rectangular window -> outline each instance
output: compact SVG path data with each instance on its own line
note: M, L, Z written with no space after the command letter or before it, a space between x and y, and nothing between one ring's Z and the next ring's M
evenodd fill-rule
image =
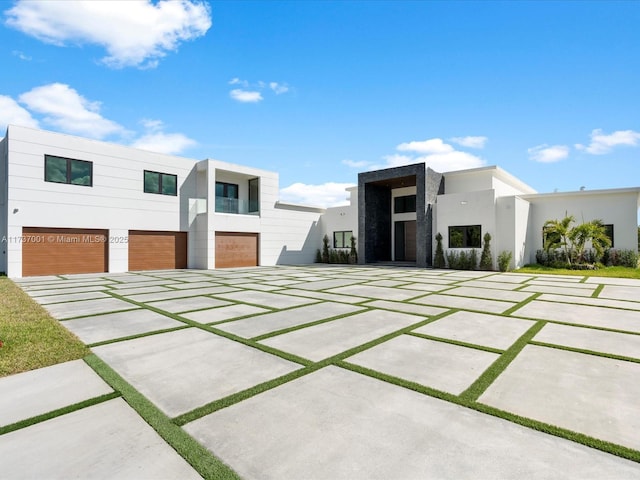
M233 184L221 182L216 182L216 206L215 211L219 213L239 213L239 203L238 198L239 188L237 184Z
M605 232L608 238L610 239L611 243L610 248L614 248L614 225L612 224L605 224L604 226Z
M395 197L394 202L394 213L403 213L416 212L416 195L405 196Z
M254 178L249 181L249 206L248 210L250 214L251 213L259 212L259 178Z
M350 248L351 246L352 231L337 231L333 233L333 248Z
M92 186L92 162L67 158L48 155L45 155L45 181L49 182L88 186Z
M177 196L177 176L175 175L144 170L144 193L150 193Z
M473 225L471 226L449 226L449 248L481 248L481 225Z

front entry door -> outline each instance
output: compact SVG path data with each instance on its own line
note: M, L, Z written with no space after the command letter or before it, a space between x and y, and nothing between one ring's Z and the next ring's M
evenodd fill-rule
M396 221L394 228L395 232L394 241L394 254L395 261L416 261L416 221Z

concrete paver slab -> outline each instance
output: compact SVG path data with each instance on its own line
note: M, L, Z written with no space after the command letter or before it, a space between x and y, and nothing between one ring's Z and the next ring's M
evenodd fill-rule
M375 479L474 479L557 478L559 474L565 479L625 479L640 478L640 470L635 463L493 417L336 367L327 367L185 425L186 430L245 479L284 479L288 478L368 480Z
M414 290L426 292L438 292L446 289L451 287L448 285L444 285L428 283L421 282L417 283L413 282L415 283L410 283L403 285L402 289L409 290Z
M529 275L525 274L509 273L498 273L483 278L482 281L493 282L498 282L515 283L522 284L536 277Z
M196 296L187 298L166 300L151 302L147 302L150 306L164 310L173 313L177 313L203 309L230 305L232 303L230 302L203 296Z
M234 304L230 305L209 309L183 313L180 316L203 324L207 324L229 320L235 318L271 312L272 310L251 305L241 304Z
M360 283L363 279L334 278L316 277L315 281L307 279L306 281L297 284L293 284L289 287L294 288L308 290L322 290L347 286Z
M120 294L125 294L129 293L129 290L134 291L137 289L147 287L158 287L166 285L168 283L167 280L160 279L154 278L153 280L139 281L130 281L125 283L117 284L111 286L114 290L118 290Z
M264 306L272 308L281 309L310 304L319 302L317 300L309 298L293 297L277 293L254 291L241 291L216 295L217 297L229 300Z
M333 317L357 312L363 310L363 308L345 304L333 303L325 302L325 303L309 305L281 311L259 315L236 321L226 323L216 326L220 329L247 338L249 338L284 329Z
M182 290L186 290L196 288L205 288L215 286L220 286L221 284L212 280L210 281L204 281L180 283L166 283L166 286L175 289Z
M362 297L356 297L344 295L328 293L319 291L295 289L286 289L278 293L289 295L299 296L321 300L351 304L358 303L365 301Z
M493 348L504 350L508 349L516 340L535 324L535 322L519 319L515 319L494 315L473 312L459 311L414 330L414 332Z
M458 287L455 287L444 292L445 295L452 295L485 299L500 300L519 302L523 301L532 296L534 293L518 291L512 291L500 289L492 289L475 287L462 286Z
M481 402L511 412L635 449L640 451L640 405L637 400L640 396L640 364L557 349L528 345L524 349L478 400Z
M50 295L42 297L32 297L36 302L42 305L57 303L68 302L79 300L84 300L102 298L112 298L108 294L101 291L92 291L94 292L74 293L69 293L69 294L62 292L56 295Z
M109 393L113 391L83 360L75 360L27 372L0 378L0 410L0 426L4 426Z
M458 395L468 388L500 355L493 353L406 335L402 335L346 359L348 362L446 392Z
M45 307L52 315L58 319L64 319L110 312L129 310L139 308L134 304L115 298L106 298L102 299L86 300L66 303L53 304L45 305Z
M191 297L205 295L214 295L238 291L240 289L224 286L217 287L210 287L199 289L182 290L133 295L130 296L122 294L132 300L144 303L170 299Z
M195 408L286 374L297 369L301 366L278 357L196 328L182 330L95 347L93 351L164 412L172 418Z
M158 285L151 286L138 286L133 288L129 288L117 290L114 290L114 293L118 295L127 296L142 294L165 292L174 291L164 286Z
M116 478L121 479L201 479L196 471L122 400L118 398L64 415L35 425L0 436L0 457L2 461L2 477L9 479L69 479L73 478L92 479Z
M480 280L471 280L463 283L465 287L475 287L495 289L510 290L514 290L523 286L519 283L511 282L503 282L491 280L492 277L488 277Z
M65 321L64 326L70 330L86 344L91 344L134 335L183 326L185 324L150 310L139 309L129 311L84 317Z
M439 306L447 308L459 308L494 313L501 313L513 307L515 303L503 301L463 297L452 296L441 294L434 294L411 300L412 303L417 303L421 304Z
M585 325L632 332L640 332L640 312L619 310L609 308L583 305L565 304L547 302L535 300L512 312L512 315L581 325Z
M590 297L595 289L595 285L593 289L578 288L564 287L559 287L551 285L528 285L519 291L526 292L547 293L568 295L575 296L579 296Z
M640 335L603 331L594 329L554 324L547 324L543 328L534 338L535 341L551 344L565 346L585 350L640 359Z
M395 331L424 320L424 317L402 313L378 310L359 313L330 322L306 328L266 339L260 343L316 361L332 356Z
M542 300L552 302L569 303L616 308L631 310L640 310L640 302L635 302L623 300L616 300L597 297L598 298L588 297L579 297L566 295L550 294L542 294L535 300Z
M401 302L395 302L384 300L375 300L362 304L369 307L390 310L407 313L411 313L423 316L433 316L438 315L447 311L447 308L442 308L423 305L405 303Z
M594 292L596 285L584 283L580 283L581 277L575 277L575 281L569 281L565 279L560 280L554 279L550 279L547 277L543 278L539 277L526 283L528 285L551 286L551 287L558 288L564 287L569 288L577 288L589 290Z
M608 298L612 299L632 301L636 302L640 302L640 286L620 286L606 285L599 294L599 298Z
M421 294L419 291L410 290L398 288L381 287L365 285L352 285L328 290L328 292L357 296L374 299L393 300L401 301L413 298Z
M640 287L640 279L619 278L613 277L590 277L586 279L586 283L591 283L608 285L631 286Z
M55 296L63 294L83 293L87 292L102 291L108 290L108 286L100 285L82 286L66 288L62 285L53 286L49 285L47 289L31 290L25 290L30 297L34 298L48 296Z

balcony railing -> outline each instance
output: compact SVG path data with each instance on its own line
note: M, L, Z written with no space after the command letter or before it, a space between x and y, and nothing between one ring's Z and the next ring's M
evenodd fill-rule
M259 210L257 202L250 202L246 200L217 196L215 197L215 212L218 213L243 214L250 214L255 215L259 214Z

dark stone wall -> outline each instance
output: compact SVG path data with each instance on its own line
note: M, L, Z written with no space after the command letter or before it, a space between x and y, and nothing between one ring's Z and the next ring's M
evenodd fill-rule
M430 168L427 168L426 175L426 216L425 220L427 232L425 245L426 249L426 266L433 267L433 206L436 202L437 196L445 193L445 180L443 174L435 171Z
M391 190L387 188L370 184L365 185L365 215L366 221L364 230L367 241L365 248L365 262L368 263L379 261L387 261L391 260Z

